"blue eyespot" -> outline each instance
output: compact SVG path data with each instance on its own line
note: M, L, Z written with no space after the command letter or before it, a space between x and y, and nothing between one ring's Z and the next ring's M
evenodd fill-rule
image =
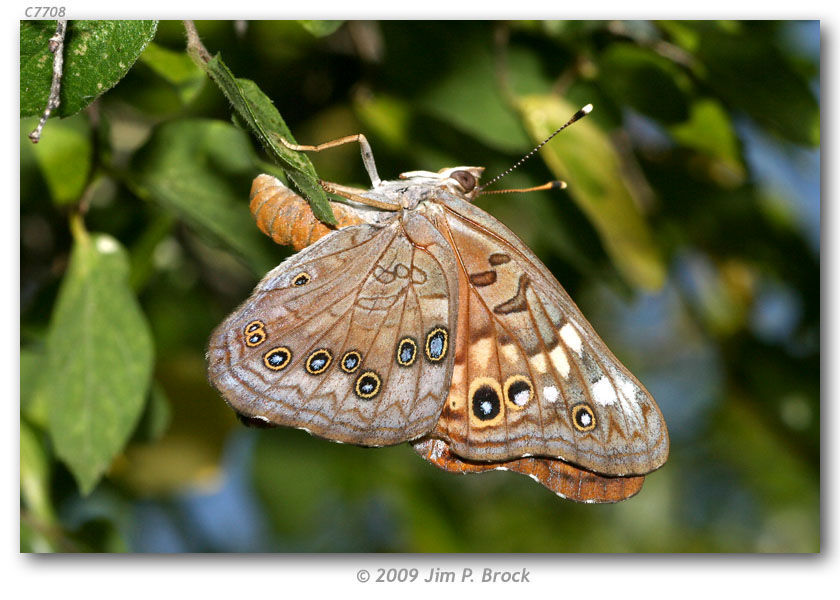
M448 348L448 333L446 329L442 327L435 327L426 335L425 351L427 359L433 362L439 362L446 356Z

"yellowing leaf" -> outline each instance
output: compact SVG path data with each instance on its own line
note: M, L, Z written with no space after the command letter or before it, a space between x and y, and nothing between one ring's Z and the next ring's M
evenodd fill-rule
M621 273L636 286L649 290L656 290L664 284L665 269L662 259L652 240L649 229L631 194L630 189L621 172L619 159L607 136L590 120L584 119L566 130L539 152L555 176L568 182L568 192L594 225L600 236L606 250ZM543 140L571 117L578 108L554 96L525 96L519 100L519 107L525 126L535 143Z
M370 138L380 140L395 147L405 147L410 142L410 133L411 117L410 106L399 98L385 94L380 94L371 98L356 96L354 107L359 117L364 124Z

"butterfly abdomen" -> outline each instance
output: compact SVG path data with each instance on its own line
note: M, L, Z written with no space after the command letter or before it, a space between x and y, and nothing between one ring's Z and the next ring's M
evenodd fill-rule
M328 226L317 219L306 200L271 175L261 174L253 180L250 196L250 209L260 230L281 245L290 245L298 252L336 229L363 223L363 220L342 205L333 203L332 208L338 224L334 227Z

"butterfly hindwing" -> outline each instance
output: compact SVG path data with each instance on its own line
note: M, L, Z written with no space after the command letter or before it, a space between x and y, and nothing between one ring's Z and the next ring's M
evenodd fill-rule
M535 455L556 458L604 475L640 475L658 468L668 456L668 436L662 416L649 393L610 352L553 276L514 234L495 219L469 203L457 200L447 200L437 224L454 251L459 273L459 315L455 362L449 396L433 436L445 440L457 456L476 461L502 461Z
M455 266L444 239L423 215L411 214L384 225L358 225L335 231L279 265L260 282L250 299L215 330L209 346L210 379L238 413L276 425L298 427L336 441L373 446L393 444L413 439L429 431L437 421L447 390L454 357L452 333L457 316L457 305L450 301L457 286Z
M412 444L415 451L425 460L446 471L457 473L478 473L495 470L511 471L527 475L561 497L578 502L593 503L608 503L617 502L631 497L640 491L644 481L644 476L626 477L605 477L579 469L563 461L547 458L528 457L499 462L488 463L465 460L452 453L449 446L443 440L426 437Z

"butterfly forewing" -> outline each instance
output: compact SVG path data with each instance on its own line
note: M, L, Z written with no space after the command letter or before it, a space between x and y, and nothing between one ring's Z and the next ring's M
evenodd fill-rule
M337 230L274 269L258 285L251 298L215 331L210 342L210 379L236 411L248 417L260 417L273 424L303 428L319 436L343 442L375 446L398 443L418 437L433 428L445 398L454 357L451 334L457 315L457 305L449 301L456 288L456 268L443 238L422 214L411 214L383 226L359 225Z
M650 395L628 370L613 356L553 276L513 233L480 209L458 199L447 199L437 225L452 247L459 270L459 315L455 362L449 397L433 435L450 443L452 452L463 458L480 461L503 461L530 455L555 457L598 473L609 475L645 474L659 467L667 459L668 435L660 411Z

